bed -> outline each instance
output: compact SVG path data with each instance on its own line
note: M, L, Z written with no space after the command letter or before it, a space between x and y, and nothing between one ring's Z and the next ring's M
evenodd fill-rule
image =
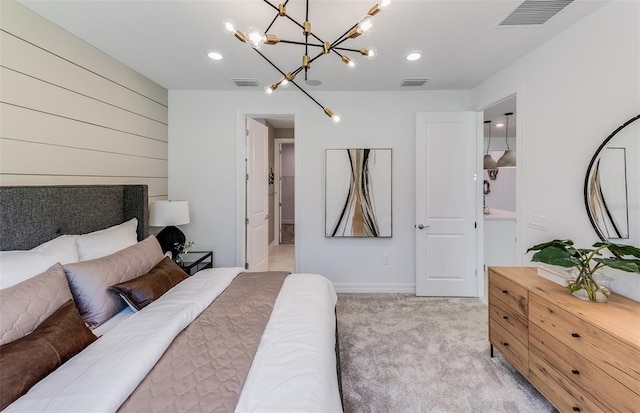
M199 411L216 412L342 412L335 313L336 294L330 281L317 274L251 273L239 268L212 268L188 277L163 252L154 236L149 236L147 187L143 185L102 185L94 186L0 187L0 374L2 399L5 412L141 412ZM16 387L20 393L14 401L7 394Z

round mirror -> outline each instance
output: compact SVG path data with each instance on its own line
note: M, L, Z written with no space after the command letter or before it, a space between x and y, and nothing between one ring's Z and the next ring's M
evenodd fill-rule
M631 245L640 245L640 115L632 118L616 129L604 141L597 150L592 158L586 173L584 189L585 203L589 218L596 232L602 240Z

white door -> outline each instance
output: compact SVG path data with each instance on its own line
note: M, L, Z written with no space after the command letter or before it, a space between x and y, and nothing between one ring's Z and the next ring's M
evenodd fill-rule
M417 114L416 140L416 296L478 296L477 265L476 201L477 135L478 114L473 112L432 112Z
M247 164L246 187L246 256L246 269L253 271L266 271L268 267L268 166L268 128L251 118L246 118L246 125L247 134L246 155Z

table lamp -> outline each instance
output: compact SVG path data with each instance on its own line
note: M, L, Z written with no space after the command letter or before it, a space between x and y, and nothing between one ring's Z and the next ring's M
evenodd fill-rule
M186 241L185 234L175 225L182 225L190 223L188 201L182 200L171 201L167 200L155 201L150 204L149 226L160 227L165 226L156 236L156 237L162 248L163 252L171 251L173 259L178 255L178 245L183 245Z

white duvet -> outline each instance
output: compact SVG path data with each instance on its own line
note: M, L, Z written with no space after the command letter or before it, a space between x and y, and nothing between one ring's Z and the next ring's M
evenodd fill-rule
M115 412L149 372L176 336L187 326L222 292L242 269L238 268L216 268L202 271L178 285L143 310L132 315L33 387L30 391L8 407L4 412ZM331 283L322 276L310 274L292 274L286 278L259 346L237 405L236 412L307 412L330 413L342 411L338 388L334 348L335 338L335 318L333 313L337 297Z

